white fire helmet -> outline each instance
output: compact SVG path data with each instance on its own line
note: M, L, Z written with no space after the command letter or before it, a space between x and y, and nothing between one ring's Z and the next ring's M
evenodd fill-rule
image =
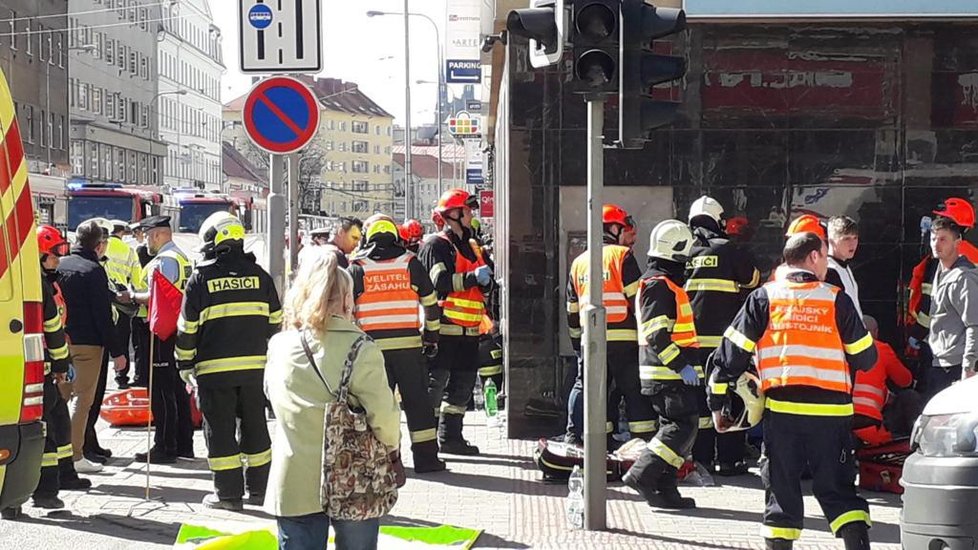
M747 430L760 424L764 413L765 405L765 398L761 389L761 382L757 375L749 371L744 373L731 385L730 398L730 407L713 413L716 431L722 433ZM710 378L710 387L713 387L716 370Z
M724 209L720 203L711 197L704 195L693 202L690 208L688 218L691 221L694 217L701 216L706 216L712 219L718 224L720 224L724 213Z

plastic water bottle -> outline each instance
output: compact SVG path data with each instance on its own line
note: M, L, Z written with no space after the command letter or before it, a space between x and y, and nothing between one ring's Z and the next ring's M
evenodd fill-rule
M485 382L483 390L484 394L484 403L486 416L490 418L495 417L498 413L497 392L497 388L493 380L490 378Z
M477 383L473 390L473 401L475 410L480 410L484 408L484 395L482 389Z
M579 465L575 465L568 481L568 494L565 505L568 524L572 529L583 529L584 525L584 480L583 473Z

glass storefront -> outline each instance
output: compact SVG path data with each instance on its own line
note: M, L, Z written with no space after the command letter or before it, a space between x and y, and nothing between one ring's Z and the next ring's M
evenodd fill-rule
M682 115L672 129L658 130L643 151L606 150L605 183L609 186L671 186L674 215L683 219L692 200L707 192L725 204L729 215L747 215L754 230L750 245L766 268L777 262L787 221L802 213L853 216L861 225L861 245L853 264L865 312L880 320L882 338L898 344L902 338L898 318L911 268L927 250L926 235L921 235L921 220L949 195L970 198L978 180L978 24L950 23L890 25L823 22L791 25L693 25L672 51L685 53L690 68L682 85L656 93L683 99ZM509 136L495 156L508 155L505 172L498 164L497 195L507 193L510 219L507 243L511 382L514 421L531 398L562 392L558 341L550 337L565 322L556 256L547 252L560 248L557 213L561 186L586 185L585 100L569 91L568 76L553 68L545 72L533 71L526 60L526 45L513 42L509 47L508 116L499 121ZM608 106L606 136L616 136L617 112ZM641 231L647 234L658 220L640 220Z

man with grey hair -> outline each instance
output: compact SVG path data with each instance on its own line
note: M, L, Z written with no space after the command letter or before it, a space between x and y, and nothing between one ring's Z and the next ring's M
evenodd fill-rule
M858 225L856 221L847 216L834 216L828 220L828 256L829 268L824 281L841 289L850 296L860 318L863 316L859 299L859 288L849 264L856 252L859 242Z

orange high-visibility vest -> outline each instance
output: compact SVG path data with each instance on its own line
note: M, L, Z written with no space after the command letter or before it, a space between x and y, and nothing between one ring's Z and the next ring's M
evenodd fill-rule
M810 282L800 283L778 280L765 285L769 303L769 325L758 343L756 351L763 392L773 388L792 386L808 386L833 391L851 393L851 381L842 340L837 328L835 302L838 288L823 282Z
M481 290L477 285L466 290L450 292L440 304L443 310L443 316L454 325L465 327L478 327L485 312L484 297ZM476 261L469 260L456 248L455 269L455 274L463 274L473 271L479 267L486 265L479 246L474 239L470 239L469 243L476 256ZM454 249L454 243L444 234L437 235L452 244Z
M624 294L623 271L623 263L629 248L624 246L605 244L602 249L603 291L603 305L606 309L606 323L620 323L628 317L628 302ZM586 251L575 259L572 265L570 274L581 306L581 315L583 315L583 307L589 303L589 297L588 264L589 252Z
M639 342L640 379L661 381L666 380L682 380L678 373L665 365L671 362L680 352L679 348L698 348L699 344L691 305L687 292L664 275L640 280L639 292L636 298L636 310L639 317ZM675 296L676 308L676 317L674 321L663 318L651 319L641 319L641 307L638 304L645 286L648 280L663 280ZM648 345L648 335L664 327L670 328L670 338L673 344L657 355L652 353ZM704 375L701 365L693 365L701 379Z
M373 331L407 329L420 330L419 299L417 292L412 288L409 264L414 255L407 253L396 258L385 260L374 260L367 258L358 259L354 262L362 267L364 291L357 299L355 315L357 322L363 330L369 333Z

